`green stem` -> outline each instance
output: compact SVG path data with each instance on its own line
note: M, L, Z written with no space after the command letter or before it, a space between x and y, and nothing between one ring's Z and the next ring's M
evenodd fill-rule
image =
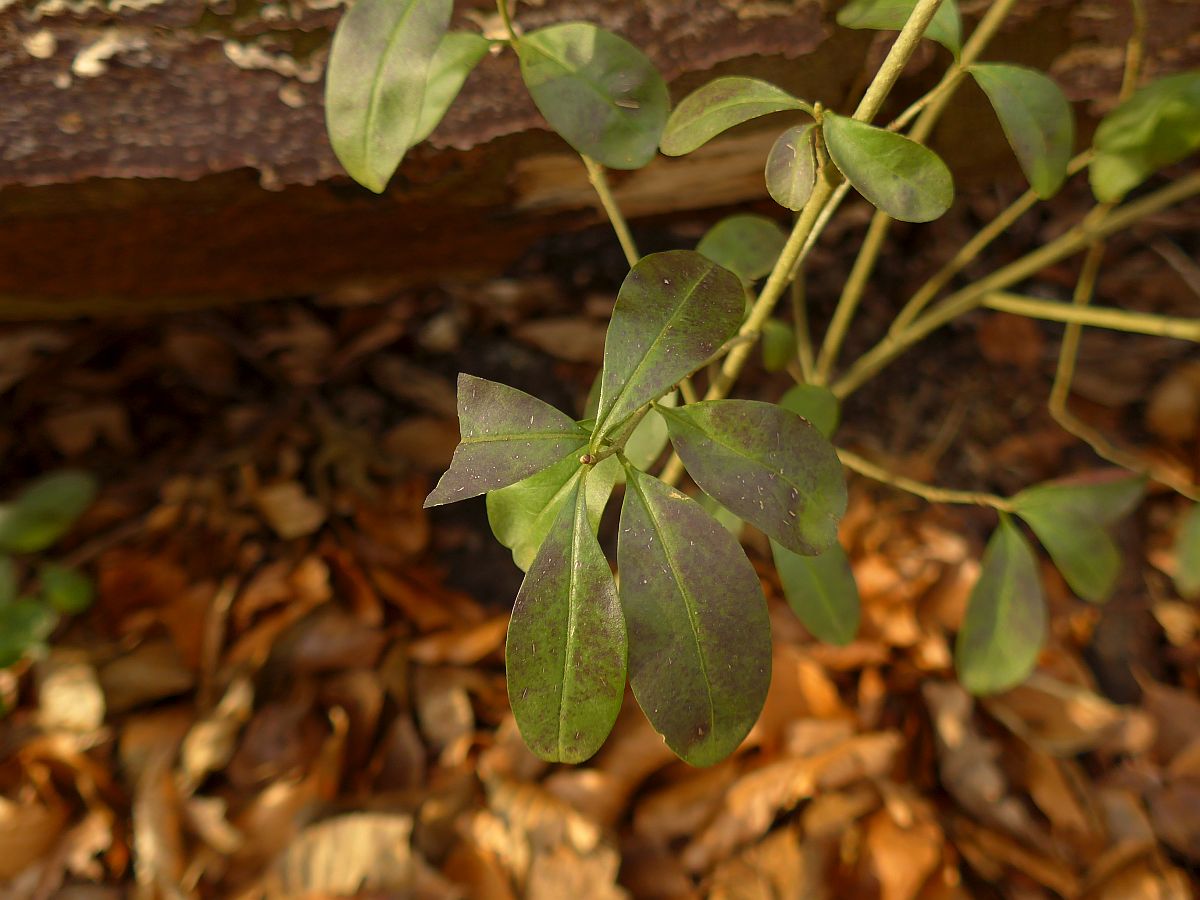
M986 506L1002 511L1011 512L1013 507L1010 501L995 494L949 489L917 481L894 473L848 450L837 448L839 459L849 469L881 483L906 491L933 503Z
M796 336L796 356L804 383L812 381L814 367L813 349L807 311L803 270L799 267L790 283L792 307Z
M1158 336L1193 342L1200 342L1200 320L1139 313L1118 309L1101 309L1033 298L1006 292L996 292L987 296L982 304L987 308L1038 319L1109 329L1122 332Z
M629 265L631 269L641 257L625 219L611 191L603 166L589 157L581 154L589 179L599 198L601 205L609 219Z
M840 399L849 395L915 343L955 318L979 306L988 295L1001 291L1054 263L1081 251L1093 242L1128 227L1143 218L1200 192L1200 172L1195 172L1135 201L1119 207L1099 221L1077 225L1049 243L954 293L902 330L888 335L860 359L830 388Z
M508 4L510 0L495 0L502 22L512 41L518 41L518 36L515 30Z

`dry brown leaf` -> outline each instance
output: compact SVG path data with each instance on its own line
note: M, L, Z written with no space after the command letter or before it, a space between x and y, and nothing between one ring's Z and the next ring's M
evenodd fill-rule
M38 716L41 726L47 730L61 729L82 733L94 731L102 725L105 715L105 698L95 670L85 653L58 648L53 648L46 659L38 665Z
M587 855L580 855L565 846L558 846L550 850L535 852L530 866L524 898L528 900L562 900L567 897L576 900L624 900L630 895L616 884L620 861L618 854L612 848L599 847Z
M893 731L855 736L816 755L797 759L786 758L766 764L743 775L724 795L721 809L713 821L686 847L682 859L689 871L704 871L734 850L766 832L777 815L821 791L843 788L857 781L883 776L891 767L903 744L902 736Z
M1131 720L1137 718L1137 711L1119 707L1092 691L1054 679L1036 672L1023 685L983 701L988 711L1022 739L1045 752L1060 756L1070 756L1089 751L1111 742L1120 735L1130 733ZM1126 748L1130 753L1145 750L1143 746ZM1142 728L1141 735L1148 739L1152 734Z
M698 831L706 825L720 805L722 796L739 774L740 764L733 758L710 768L692 771L679 780L644 795L634 806L633 829L636 834L652 842L664 845L676 838Z
M996 866L1009 867L1031 878L1040 884L1065 897L1078 896L1081 886L1080 878L1069 867L1000 833L957 816L953 821L952 838L974 866L982 863L988 871L980 870L985 877L996 878Z
M1155 385L1150 394L1145 413L1146 428L1152 433L1169 441L1184 442L1195 436L1200 425L1200 362L1188 361L1175 366Z
M825 793L815 796L804 808L801 818L802 831L806 838L818 839L837 836L843 833L853 822L876 809L881 801L879 791L870 784L854 785L847 790Z
M879 810L866 821L866 853L869 864L881 887L881 900L914 900L923 884L937 867L941 859L944 836L940 828L931 821L914 822L909 827L900 827L887 810Z
M232 393L237 383L237 360L228 343L211 334L183 328L173 328L168 330L163 339L163 348L172 362L203 390L209 393L224 395Z
M507 633L509 615L500 615L480 623L453 630L433 633L410 643L408 650L411 660L428 665L438 664L469 665L476 663L502 647Z
M783 828L772 833L757 844L747 848L735 857L720 863L713 872L708 897L712 900L768 900L772 898L803 898L807 900L821 900L831 896L829 881L825 874L826 855L821 848L810 842L802 842L793 828Z
M1200 699L1191 692L1145 679L1139 679L1143 692L1143 707L1153 718L1157 726L1157 733L1154 744L1155 754L1160 763L1167 765L1188 746L1200 738Z
M517 900L508 876L492 854L477 847L470 840L462 839L454 846L442 866L442 872L454 884L464 889L466 895L473 900Z
M245 841L245 837L229 823L226 801L217 797L192 796L183 801L183 812L188 828L208 846L222 855L233 855L241 848Z
M270 526L281 538L288 540L312 534L319 530L329 514L323 505L307 494L303 486L294 480L275 484L261 488L254 495L254 502Z
M475 715L464 681L454 670L420 667L415 670L413 680L418 724L423 735L433 749L450 752L451 758L443 757L443 764L450 766L464 758L475 727Z
M390 458L406 460L418 470L432 474L439 474L448 468L459 439L459 430L453 420L430 416L414 416L389 429L381 438L381 451Z
M253 687L247 678L239 676L233 680L215 709L210 715L195 722L184 739L180 756L180 787L185 795L193 793L207 774L222 768L228 763L236 747L236 739L243 725L249 720L253 707Z
M149 758L136 783L132 805L133 849L133 870L135 880L140 889L148 894L174 898L186 896L181 884L186 864L183 844L181 803L170 768L174 753L174 745L162 747Z
M600 364L603 360L605 338L607 329L604 323L577 317L563 317L526 322L514 329L513 334L519 340L535 347L556 358L570 362Z
M168 639L151 639L140 644L130 652L114 659L100 668L99 677L109 713L124 713L141 706L190 691L195 685L195 673L183 663L174 644Z
M101 402L79 409L59 412L47 418L44 425L48 439L64 457L73 458L84 455L102 441L115 450L129 452L134 449L135 443L130 427L128 413L124 406L109 402Z
M988 315L983 321L976 334L981 354L990 362L997 364L1008 364L1027 372L1036 370L1041 363L1044 355L1045 338L1042 330L1037 323L1026 317L1001 312Z
M1054 831L1087 850L1089 855L1103 848L1106 838L1103 820L1093 797L1094 787L1087 779L1081 767L1073 760L1058 759L1033 747L1026 747L1023 755L1021 773L1032 800L1050 822Z
M31 791L17 803L0 796L0 879L11 879L18 875L28 866L51 850L64 832L68 816L67 810L59 805L48 806L42 803Z
M1162 842L1184 856L1194 864L1200 862L1200 781L1180 780L1167 783L1148 797L1150 815L1155 831Z
M632 895L640 900L700 900L701 895L673 852L642 839L626 839L622 849L620 882Z
M1087 900L1195 900L1195 894L1187 876L1184 872L1172 866L1159 856L1139 859L1118 870L1086 894Z

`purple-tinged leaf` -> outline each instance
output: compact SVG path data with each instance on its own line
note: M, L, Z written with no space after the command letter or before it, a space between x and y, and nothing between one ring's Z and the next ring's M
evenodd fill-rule
M1009 689L1022 681L1032 672L1046 635L1047 610L1033 550L1009 517L1002 515L999 527L993 534L983 558L980 576L969 598L965 619L957 637L955 652L955 667L962 685L973 694L989 694Z
M506 642L507 685L511 706L522 737L533 752L547 761L577 763L588 759L600 748L613 726L622 703L626 674L626 633L613 575L592 531L587 508L586 476L577 480L527 574L516 599Z
M824 642L840 645L849 644L857 634L860 621L860 599L855 579L847 555L839 542L817 556L804 556L794 553L776 542L771 541L773 555L787 602L800 620L813 636Z
M515 483L559 461L568 453L583 446L588 438L572 419L542 401L514 388L461 373L458 382L458 408L461 438L450 467L423 505L429 507L462 500Z
M806 109L809 105L780 88L761 80L739 76L720 77L702 86L683 99L669 117L661 141L661 151L667 156L680 156L691 152L726 130L755 118L780 111Z
M663 735L670 749L690 764L701 766L716 763L734 751L754 724L761 710L770 681L771 641L766 605L759 580L736 539L692 499L643 472L627 466L627 487L620 520L618 563L621 576L620 599L628 631L630 684L637 700L653 727Z
M792 127L782 133L776 141L768 155L764 172L768 193L778 204L790 210L800 211L807 202L815 186L817 170L814 143L814 125L809 123Z
M845 477L835 449L811 423L775 404L740 400L717 400L698 403L675 409L659 409L667 422L673 446L696 483L721 504L792 551L806 555L820 554L837 540L837 525L847 506Z
M621 286L607 333L599 404L594 435L598 438L610 433L637 409L665 394L672 386L707 361L739 328L746 304L743 286L737 276L694 251L670 251L646 256L635 265Z
M1108 470L1086 478L1040 485L1021 492L1012 501L1016 514L1029 525L1044 546L1070 586L1081 598L1096 603L1105 601L1115 586L1121 567L1121 554L1106 528L1130 511L1141 498L1144 488L1144 479L1121 470Z

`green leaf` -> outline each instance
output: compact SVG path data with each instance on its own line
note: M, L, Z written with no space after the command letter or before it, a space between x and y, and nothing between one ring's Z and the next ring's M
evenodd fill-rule
M1109 470L1087 478L1035 486L1019 493L1012 500L1015 511L1033 530L1074 592L1089 602L1103 602L1113 590L1121 568L1121 552L1104 528L1129 512L1141 498L1144 488L1144 478L1130 476L1124 470Z
M587 23L576 22L550 26L525 35L514 45L520 59L522 77L537 107L553 129L577 151L613 169L637 169L653 159L669 112L669 95L664 81L647 56L623 38Z
M701 508L733 535L739 541L745 526L744 521L728 510L710 496L701 492L696 499Z
M775 404L741 400L719 400L696 403L674 410L662 409L674 448L697 485L717 501L794 552L809 555L820 554L837 540L837 525L847 506L847 493L843 470L832 445L807 421Z
M14 665L49 636L56 624L56 616L43 602L27 598L23 598L0 608L0 669Z
M522 737L533 752L547 761L577 763L590 758L603 744L619 713L624 693L627 653L625 626L613 576L590 525L585 491L577 481L525 578L515 602L506 645L507 682L511 706Z
M848 557L840 544L836 542L818 556L805 556L794 553L776 542L771 541L773 555L787 602L808 631L820 641L841 645L849 644L856 636L860 621L860 598Z
M796 336L791 327L776 319L768 319L763 323L761 337L762 354L764 368L769 372L778 372L786 368L789 362L796 358Z
M414 146L428 138L440 122L458 94L470 73L488 52L492 42L478 34L470 32L451 32L444 35L430 62L419 117L412 136L410 146Z
M837 398L827 387L811 384L795 385L785 393L781 399L779 405L809 421L825 438L832 438L840 421L840 403Z
M18 584L16 567L11 557L5 556L0 556L0 606L4 606L13 602L17 598Z
M519 390L463 373L458 378L458 408L461 438L450 467L425 501L425 508L465 499L515 483L561 460L566 454L582 447L588 438L572 419L551 406Z
M1029 182L1040 198L1047 199L1059 190L1067 175L1067 167L1074 144L1074 124L1069 103L1061 90L1054 81L1041 72L1021 66L992 63L976 63L969 70L990 101L1008 140Z
M769 686L771 658L770 626L760 582L737 541L692 499L651 476L627 466L627 484L618 537L618 565L621 576L620 599L628 629L630 683L640 707L674 753L694 766L714 764L733 752L758 718Z
M512 551L514 563L523 571L528 570L563 506L572 495L583 470L578 458L578 451L573 451L557 463L515 484L488 493L486 499L489 523L497 540ZM608 457L595 466L586 483L587 503L594 533L598 528L600 519L620 470L616 457Z
M326 124L333 150L349 175L362 185L381 194L407 151L414 143L421 120L429 66L446 32L453 6L452 0L359 0L343 16L333 37L327 74L325 101Z
M1175 584L1180 595L1188 599L1200 598L1200 504L1192 504L1184 517L1174 546L1176 559Z
M59 613L68 614L77 614L86 610L91 604L94 598L94 586L89 578L76 570L56 563L46 563L39 568L39 576L43 597L49 605Z
M1008 517L1002 515L1000 525L990 540L983 559L980 576L969 598L965 619L956 640L955 665L961 684L973 694L995 693L1012 687L1024 680L1033 670L1047 631L1047 611L1034 553L1024 537Z
M913 11L917 0L852 0L837 13L837 22L844 27L856 29L885 30L901 30ZM943 45L957 57L961 50L961 17L955 0L944 0L923 35Z
M37 552L48 547L65 535L94 499L97 488L94 478L84 472L73 470L66 470L41 477L33 482L11 503L0 505L0 551L15 553Z
M1200 69L1163 78L1139 90L1105 117L1096 130L1093 143L1096 153L1090 165L1089 176L1095 197L1102 202L1115 202L1159 169L1183 159L1200 147Z
M793 126L782 133L772 146L765 165L765 179L769 195L780 205L790 210L800 211L808 201L816 182L815 132L813 123Z
M637 409L659 397L708 360L737 331L742 319L745 303L743 287L737 276L693 251L671 251L644 256L628 274L619 292L606 337L601 389L595 434L604 437Z
M740 214L724 218L710 228L697 245L697 252L741 278L744 282L751 283L770 272L786 242L787 236L777 223L762 215Z
M807 104L776 86L754 78L733 76L718 78L701 87L684 98L670 115L661 142L662 152L669 156L681 156L693 151L724 131L755 118L781 111L807 108Z
M904 136L845 117L826 112L823 118L823 132L830 157L856 190L875 206L896 219L911 222L933 221L949 209L954 199L953 180L948 168L936 153Z

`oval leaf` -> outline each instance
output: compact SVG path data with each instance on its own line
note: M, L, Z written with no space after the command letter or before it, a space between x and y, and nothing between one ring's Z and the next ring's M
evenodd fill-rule
M1015 511L1033 530L1074 592L1084 599L1096 603L1104 601L1114 588L1121 569L1121 554L1105 528L1130 511L1142 496L1145 481L1118 470L1115 477L1108 472L1087 481L1063 482L1036 486L1021 492L1012 500Z
M489 50L492 42L478 34L469 32L450 32L443 37L430 62L419 116L411 140L411 147L427 139L440 122L460 91L467 77Z
M763 215L741 214L724 218L708 229L695 250L713 262L737 275L748 284L770 273L788 238L777 223Z
M621 576L620 599L628 629L630 684L641 709L675 754L695 766L711 765L725 758L737 748L760 714L770 681L771 641L766 605L759 580L737 541L692 499L645 473L627 466L627 484L618 537L618 563Z
M817 170L814 143L814 125L810 123L796 126L783 132L773 145L766 162L765 179L769 194L780 205L790 210L800 211L807 202L815 185Z
M1193 504L1185 515L1174 545L1176 560L1176 567L1174 581L1179 594L1188 599L1200 598L1200 504Z
M840 421L840 403L836 396L826 387L812 384L795 385L785 393L781 399L779 405L807 420L827 438L832 438Z
M487 493L486 502L489 524L497 540L512 551L514 563L523 571L528 570L563 506L573 494L576 482L583 472L576 451L569 454L557 463L515 484ZM615 457L610 457L596 465L586 483L588 507L594 533L598 528L600 518L621 468Z
M817 556L804 556L794 553L776 542L771 541L773 556L787 602L800 620L812 635L823 642L845 645L854 640L860 623L860 598L849 560L840 544L836 543Z
M592 531L587 508L586 491L578 479L528 572L516 598L506 644L507 683L511 706L521 734L529 748L542 759L554 762L579 763L589 758L600 748L612 728L622 704L626 674L626 633L613 575Z
M68 614L77 614L86 610L91 604L94 597L94 587L92 581L80 572L59 564L47 563L40 568L39 575L43 597L52 608L61 613Z
M979 578L969 598L965 619L957 637L955 652L956 671L963 686L973 694L986 694L1006 690L1021 682L1032 672L1046 635L1047 612L1034 554L1027 541L1007 516L1002 516L1000 524L988 544Z
M56 616L46 605L37 600L23 598L0 608L0 669L12 666L49 636L56 623Z
M1183 159L1200 147L1200 71L1192 71L1160 79L1138 91L1104 118L1096 130L1093 144L1096 154L1090 165L1089 176L1095 197L1103 202L1115 202L1159 169Z
M764 115L786 110L804 109L807 105L787 92L771 84L754 78L732 76L715 79L685 97L670 115L661 142L662 153L671 156L681 156L693 151L724 131L742 123Z
M711 357L738 330L745 309L745 293L738 277L694 251L671 251L645 256L634 266L620 289L607 333L595 436L608 434L634 411L661 396Z
M463 373L458 378L458 410L461 439L452 459L451 466L425 501L424 506L429 507L465 499L518 482L539 471L560 461L566 454L582 447L588 436L565 414L522 391Z
M637 169L654 157L669 111L669 96L665 83L651 61L635 47L615 34L586 23L566 23L537 30L521 38L516 44L522 76L534 102L551 127L576 150L613 169Z
M931 150L903 136L849 118L825 113L822 128L830 157L854 187L872 204L894 218L911 222L931 221L942 215L953 204L954 190L952 177L944 162Z
M838 11L836 20L842 27L876 30L901 30L915 8L917 0L852 0ZM961 17L955 0L943 0L923 36L943 45L957 57L961 49Z
M1069 103L1057 84L1043 73L1024 67L1006 64L987 63L971 65L970 72L991 102L1008 140L1031 186L1041 198L1047 199L1058 191L1065 179L1074 141L1074 126Z
M776 319L768 319L762 324L761 341L763 365L767 372L776 372L784 370L792 360L796 359L797 344L795 333L790 326Z
M344 14L333 37L327 74L325 101L326 124L333 150L349 175L362 185L380 194L413 143L422 113L427 77L431 62L447 28L453 5L452 0L360 0Z
M672 444L697 485L724 506L794 552L816 556L837 540L837 525L847 506L847 492L843 470L832 445L807 421L775 404L740 400L717 400L694 403L675 410L659 409L667 421Z
M68 470L43 476L28 485L13 503L0 506L0 551L18 553L37 552L50 546L65 535L94 499L97 488L95 480L82 471Z

